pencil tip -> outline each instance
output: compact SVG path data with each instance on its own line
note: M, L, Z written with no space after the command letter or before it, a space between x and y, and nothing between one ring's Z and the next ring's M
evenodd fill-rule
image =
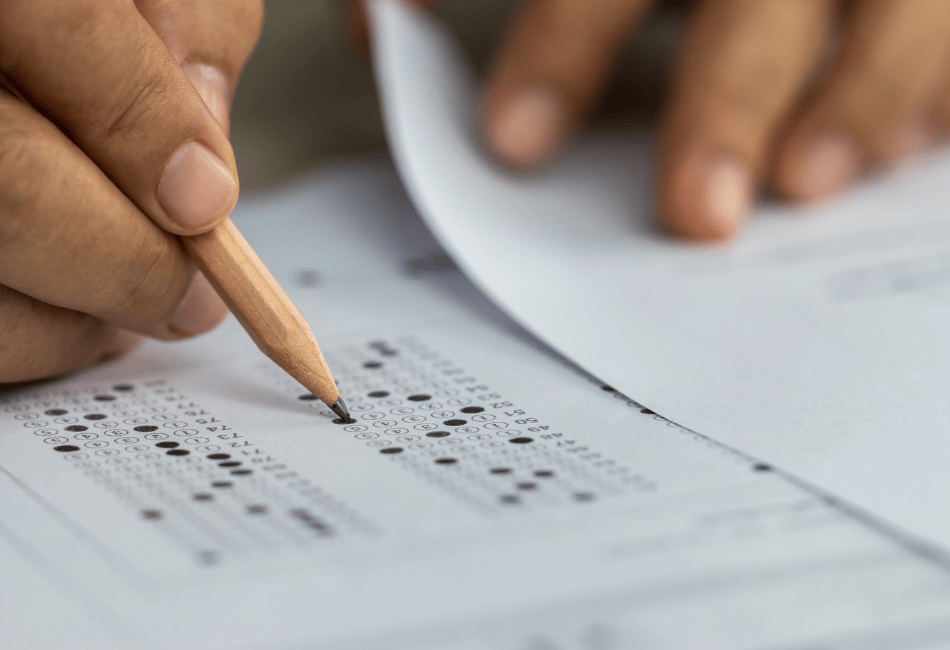
M331 410L341 418L342 420L347 421L351 419L350 414L346 405L341 396L330 406Z

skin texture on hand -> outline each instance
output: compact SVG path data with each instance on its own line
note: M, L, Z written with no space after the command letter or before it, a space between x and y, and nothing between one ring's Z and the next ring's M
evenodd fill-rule
M950 1L933 0L695 0L680 43L664 109L658 149L657 203L663 224L674 233L694 239L721 240L737 233L759 191L767 190L796 203L825 198L869 173L888 168L912 153L939 143L950 131ZM483 92L479 124L488 149L502 166L521 171L546 163L582 125L597 102L627 40L654 3L650 0L522 0L498 49ZM403 0L421 6L420 0Z
M0 10L0 285L0 382L25 381L64 374L132 349L141 335L173 340L206 332L223 318L227 309L185 256L176 235L194 235L212 228L227 216L237 199L238 185L233 153L227 137L227 115L236 80L257 39L263 15L261 0L8 0Z

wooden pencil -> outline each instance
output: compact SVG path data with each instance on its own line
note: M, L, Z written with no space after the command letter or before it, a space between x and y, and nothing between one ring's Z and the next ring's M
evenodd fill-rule
M203 273L262 352L333 410L343 420L348 421L350 416L320 349L305 319L229 218L208 232L197 236L180 238L188 255Z

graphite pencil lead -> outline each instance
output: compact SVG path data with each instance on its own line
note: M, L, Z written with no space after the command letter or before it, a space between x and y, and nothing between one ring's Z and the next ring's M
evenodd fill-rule
M346 405L341 396L330 406L331 410L336 414L345 421L351 420L350 414Z

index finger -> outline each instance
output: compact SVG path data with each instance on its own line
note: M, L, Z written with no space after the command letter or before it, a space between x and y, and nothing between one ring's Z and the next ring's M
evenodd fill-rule
M228 215L237 199L238 184L233 152L224 132L163 43L130 0L7 0L0 15L0 69L17 87L19 91L58 124L112 180L129 197L161 227L176 234L191 235L209 230Z

